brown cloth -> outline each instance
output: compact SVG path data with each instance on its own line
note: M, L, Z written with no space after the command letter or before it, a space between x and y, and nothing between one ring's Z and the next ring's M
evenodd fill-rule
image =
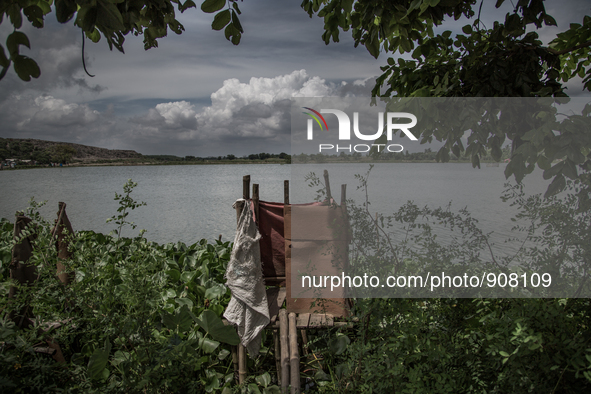
M259 212L258 229L262 237L260 243L261 259L264 278L286 277L285 258L285 237L284 230L285 226L284 213L284 203L259 201ZM319 206L325 204L321 202L316 202L312 203L293 205L295 206ZM253 203L251 199L251 208L254 212Z
M330 282L324 281L323 286L302 287L302 275L316 277L320 283L320 278L342 277L347 275L348 265L348 245L350 241L350 235L347 211L345 206L334 205L312 206L294 205L285 207L285 221L287 250L287 281L291 284L287 288L287 306L288 312L302 313L326 313L335 316L348 316L348 306L345 287L340 285L332 291Z
M268 284L286 285L286 281L290 283L287 287L287 308L289 312L304 313L329 313L335 316L344 316L348 315L345 289L341 288L333 292L328 289L302 289L301 282L291 280L291 275L305 272L311 275L340 275L347 270L348 262L347 256L350 239L348 218L345 206L338 206L331 201L286 205L282 203L259 201L258 220L257 225L261 235L260 250L263 276ZM254 204L251 199L251 207L254 215ZM295 282L300 282L300 286L292 287ZM312 261L315 267L309 266ZM286 280L271 278L286 278ZM296 259L292 261L292 254Z

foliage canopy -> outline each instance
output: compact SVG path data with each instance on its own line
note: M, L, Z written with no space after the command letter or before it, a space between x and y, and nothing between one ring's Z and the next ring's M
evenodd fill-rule
M136 36L143 35L144 49L158 47L158 39L166 36L169 29L179 35L185 30L182 24L176 19L175 8L181 13L197 5L191 0L163 0L157 1L137 0L8 0L0 3L0 24L6 16L14 28L14 32L8 36L5 43L8 54L4 51L4 47L0 44L0 79L3 78L12 64L16 73L22 80L27 81L40 76L40 69L34 60L20 53L20 45L31 47L29 38L20 30L23 24L23 14L34 27L40 28L44 27L44 17L52 11L52 6L55 2L55 14L58 22L65 23L73 19L76 26L80 28L85 36L95 43L104 37L110 48L124 52L123 45L126 35L131 33ZM224 30L225 37L235 45L239 44L243 30L237 15L241 13L236 0L205 0L201 6L202 11L208 13L216 13L212 25L213 30Z
M543 0L518 0L503 21L495 21L492 26L485 26L481 18L483 1L469 0L398 0L394 1L304 0L302 6L311 17L315 14L324 19L323 41L327 44L339 41L340 31L351 31L356 46L363 45L376 59L382 52L392 54L397 53L413 59L389 56L372 92L374 96L399 97L501 97L558 98L567 97L566 83L581 78L584 90L591 91L591 16L585 15L581 23L571 23L568 29L558 34L548 45L544 45L535 29L556 25L555 19L546 12ZM484 130L479 122L488 122L500 112L478 111L467 126L458 111L442 114L437 121L449 131L432 132L429 123L421 135L422 142L430 142L434 139L445 143L436 156L439 161L448 162L452 152L458 158L462 153L471 156L473 166L480 166L480 157L489 149L496 159L500 159L502 146L511 140L512 156L505 173L507 177L512 175L519 182L537 166L545 171L544 177L554 179L545 196L550 196L565 190L567 178L580 179L587 185L591 185L588 172L591 168L591 141L589 133L591 106L587 105L580 114L559 119L551 100L517 126L505 129L499 126ZM461 33L454 36L450 30L441 31L447 20L465 18L472 22L464 26ZM588 191L579 195L587 207ZM494 7L501 8L506 1L498 0ZM547 112L551 115L543 119L540 114ZM466 147L462 141L469 132Z

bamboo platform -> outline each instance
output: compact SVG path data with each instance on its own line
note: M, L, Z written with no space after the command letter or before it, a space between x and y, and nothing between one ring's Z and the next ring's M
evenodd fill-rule
M284 180L284 223L285 259L280 267L275 261L273 270L282 274L272 276L263 274L266 286L276 286L267 288L267 298L269 306L270 324L265 328L273 331L274 348L277 371L277 379L282 393L297 394L301 393L300 368L299 337L301 337L304 351L308 355L307 344L307 329L327 329L333 327L346 327L351 326L352 322L335 321L335 318L348 316L348 300L342 299L340 303L335 303L323 311L329 313L316 313L319 308L314 308L304 300L292 298L290 289L291 255L291 232L290 223L291 207L289 197L289 180ZM259 185L253 184L252 201L250 197L250 176L243 176L243 201L236 204L237 222L245 203L253 202L255 222L259 223L260 214ZM245 348L240 344L233 352L235 371L240 384L245 383L247 376ZM328 201L332 199L328 173L325 169L324 176ZM345 207L346 197L346 185L341 185L341 206Z

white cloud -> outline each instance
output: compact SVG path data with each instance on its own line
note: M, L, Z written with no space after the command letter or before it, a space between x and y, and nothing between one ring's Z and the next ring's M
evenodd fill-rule
M295 97L316 97L336 94L335 86L316 76L311 78L304 70L296 70L289 74L279 76L272 78L251 78L248 83L242 83L236 79L231 79L224 81L223 86L211 95L212 105L205 108L196 115L198 126L193 135L194 137L221 138L232 136L275 138L289 133L289 124L290 98Z
M167 125L188 128L194 128L196 125L196 121L194 107L195 106L186 101L162 103L156 105L155 109L164 120Z
M36 97L29 95L22 96L18 95L13 95L0 104L0 111L2 118L6 120L5 126L7 129L11 126L17 131L33 132L38 131L46 131L49 129L57 129L61 130L73 127L84 127L98 120L100 113L92 109L86 104L68 103L62 99L55 98L52 96L38 96Z
M147 154L154 153L204 156L234 153L238 155L262 151L289 151L290 141L290 110L292 97L315 97L357 95L368 91L363 83L330 83L317 76L309 76L305 70L297 70L288 74L267 78L252 78L245 84L236 79L228 79L211 96L211 105L199 109L188 100L164 102L157 103L141 114L130 117L114 114L114 105L104 105L101 111L94 110L87 104L73 102L49 95L15 94L0 103L0 114L8 134L24 138L37 138L73 142L110 148L134 149Z

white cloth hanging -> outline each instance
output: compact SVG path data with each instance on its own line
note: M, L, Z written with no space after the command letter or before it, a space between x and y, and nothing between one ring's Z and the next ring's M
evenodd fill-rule
M231 289L232 297L223 316L231 323L237 326L237 331L241 339L241 343L245 346L250 356L255 357L259 353L261 342L261 332L270 322L269 310L264 281L262 274L259 241L261 236L253 219L249 201L245 201L244 207L240 215L238 227L230 260L225 275L227 280L226 285Z

